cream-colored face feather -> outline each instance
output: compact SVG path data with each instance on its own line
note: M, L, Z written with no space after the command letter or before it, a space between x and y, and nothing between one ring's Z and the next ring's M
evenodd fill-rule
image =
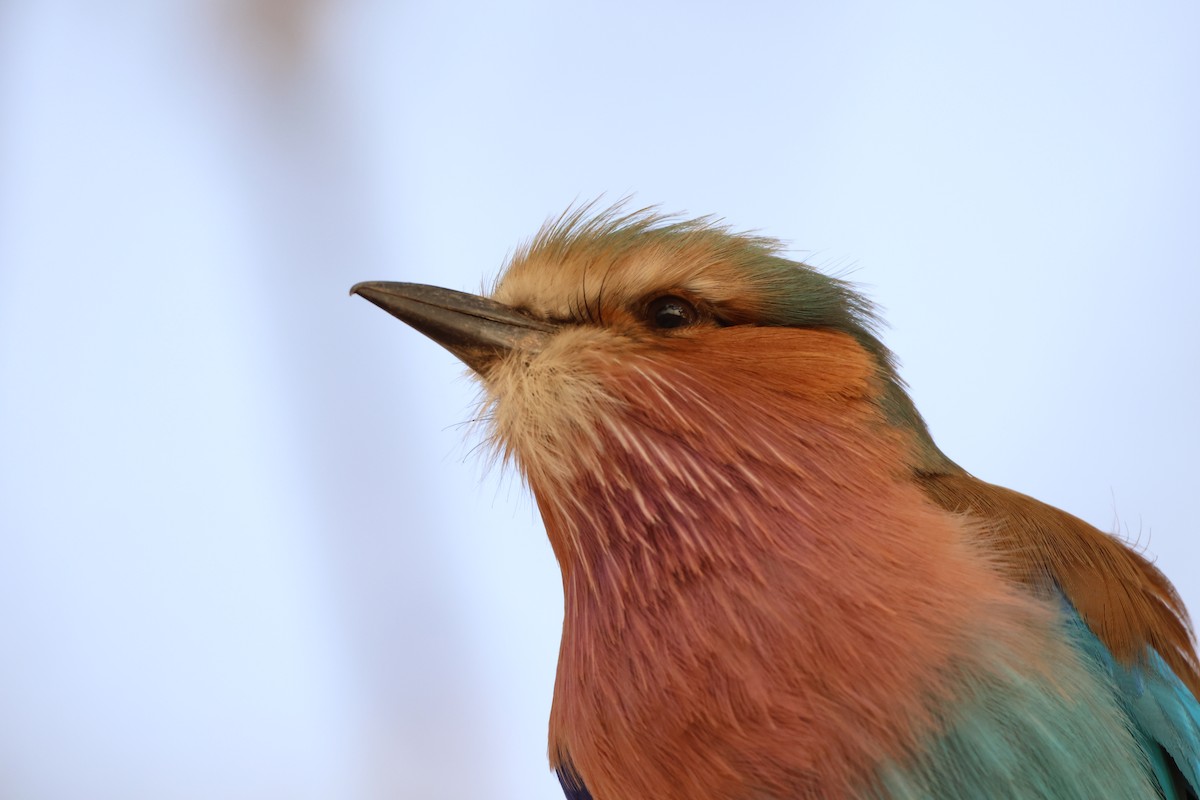
M496 449L506 457L516 457L523 471L534 479L568 480L594 458L602 457L598 428L613 421L616 400L604 382L625 369L636 369L641 355L661 344L663 336L687 337L687 331L667 335L646 323L647 306L656 298L674 294L691 302L716 325L716 318L742 322L754 315L754 300L760 293L740 267L747 258L773 251L774 243L752 237L736 237L703 221L669 224L649 214L587 218L578 211L550 225L516 253L492 293L491 298L537 318L567 323L539 353L511 353L490 369L484 381Z
M536 252L513 262L494 290L493 299L545 319L579 321L597 310L603 315L624 310L636 314L648 301L660 295L675 294L714 308L746 300L748 290L754 289L734 267L709 248L695 245L671 250L652 244L612 254L584 252L570 253L566 259Z
M615 401L600 379L602 362L616 358L621 346L619 334L604 329L580 326L565 329L555 335L544 349L534 354L513 353L496 363L483 380L486 416L490 418L491 436L495 449L506 459L515 457L523 473L539 482L550 480L559 484L568 482L576 473L582 452L594 453L599 446L596 433L599 420L611 412Z

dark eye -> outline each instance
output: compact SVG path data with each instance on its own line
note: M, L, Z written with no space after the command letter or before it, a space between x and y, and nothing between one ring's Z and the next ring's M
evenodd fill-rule
M650 302L647 312L648 321L655 327L661 329L671 329L687 326L695 323L699 317L697 310L691 303L677 296L666 295L657 298Z

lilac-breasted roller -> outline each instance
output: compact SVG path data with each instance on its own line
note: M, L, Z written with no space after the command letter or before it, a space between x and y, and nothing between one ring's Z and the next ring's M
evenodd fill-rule
M732 232L713 222L583 208L563 214L518 250L488 298L421 285L370 281L352 290L449 348L476 373L485 391L485 412L496 449L515 462L534 494L562 573L565 611L550 727L549 758L571 800L796 800L800 798L1196 798L1200 787L1200 680L1188 613L1158 568L1117 539L1054 507L971 476L937 448L878 336L872 307L846 283L784 257L776 241Z

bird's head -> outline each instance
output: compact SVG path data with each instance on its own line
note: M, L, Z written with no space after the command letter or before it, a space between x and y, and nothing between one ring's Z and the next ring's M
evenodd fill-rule
M933 472L949 464L934 444L896 373L893 358L877 337L872 306L847 283L784 257L778 241L731 231L708 219L681 220L646 211L590 213L587 207L562 215L517 251L488 298L415 284L368 282L351 290L438 341L472 368L484 386L494 441L505 456L514 458L533 488L564 571L589 544L613 549L633 516L649 526L671 526L669 516L703 513L688 496L716 498L732 483L762 484L762 476L790 461L830 465L824 450L862 450L854 430L895 442L901 468ZM771 489L760 487L758 502L771 503Z

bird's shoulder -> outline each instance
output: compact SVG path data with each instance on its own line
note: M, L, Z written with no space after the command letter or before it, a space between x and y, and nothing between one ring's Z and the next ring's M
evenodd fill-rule
M971 516L983 543L1011 578L1038 593L1059 598L1068 629L1084 656L1106 673L1118 701L1132 723L1166 799L1200 797L1200 680L1190 619L1180 597L1161 571L1126 543L1065 512L1020 493L984 482L964 473L917 476L927 495L943 509Z

